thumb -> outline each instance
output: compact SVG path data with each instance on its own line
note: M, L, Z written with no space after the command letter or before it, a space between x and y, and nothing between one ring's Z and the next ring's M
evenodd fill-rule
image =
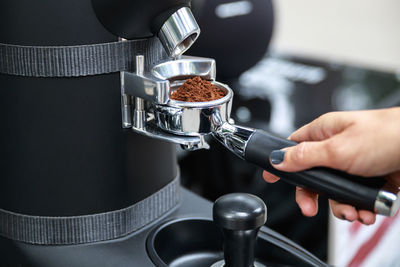
M324 166L331 167L332 154L328 148L329 146L327 140L323 141L314 142L303 142L295 146L282 149L283 150L275 150L271 152L270 157L270 162L276 169L289 172L294 172L301 171L307 169L318 166Z

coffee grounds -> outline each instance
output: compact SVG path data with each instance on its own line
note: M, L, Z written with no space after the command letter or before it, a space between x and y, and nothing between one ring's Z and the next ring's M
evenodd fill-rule
M226 92L222 89L217 87L210 82L205 80L198 76L194 77L194 78L186 80L184 84L173 93L170 98L174 100L189 102L205 102L219 99L225 96Z

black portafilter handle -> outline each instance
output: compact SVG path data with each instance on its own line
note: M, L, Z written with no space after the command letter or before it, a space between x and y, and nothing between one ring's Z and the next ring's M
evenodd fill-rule
M285 172L275 169L270 163L269 156L272 151L296 145L297 143L278 137L261 130L255 130L248 140L244 153L244 157L246 161L251 162L261 167L265 170L279 177L283 180L296 186L299 186L324 195L339 202L352 205L358 209L368 210L380 214L388 216L394 216L399 208L399 202L400 196L398 188L394 187L390 188L385 184L386 180L378 177L368 178L353 175L340 171L323 167L319 167L299 172Z
M222 230L224 238L224 243L223 247L225 263L224 267L254 267L254 255L257 235L260 228L266 222L267 214L266 206L262 200L256 196L244 193L231 193L223 196L216 200L213 209L213 215L214 223L219 226Z

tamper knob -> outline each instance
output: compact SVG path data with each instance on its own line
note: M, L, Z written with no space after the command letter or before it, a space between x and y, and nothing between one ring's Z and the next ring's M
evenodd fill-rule
M224 237L224 249L225 267L254 267L254 253L257 234L259 229L266 221L266 207L263 201L259 198L253 195L242 193L233 193L221 197L217 199L213 207L213 215L214 221L222 230Z

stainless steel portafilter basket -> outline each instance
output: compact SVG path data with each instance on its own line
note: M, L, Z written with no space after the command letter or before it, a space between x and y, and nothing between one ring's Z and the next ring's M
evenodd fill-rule
M155 109L154 112L157 119L158 126L165 131L178 135L189 136L207 135L217 130L224 123L229 122L233 96L233 92L227 85L214 81L211 83L224 91L226 95L222 98L216 100L205 102L186 102L174 100L169 100L166 105L155 105ZM173 84L171 92L172 93L184 83L182 82Z
M243 159L259 166L265 170L278 176L286 182L323 194L334 200L351 205L359 209L367 210L391 217L398 211L400 200L400 194L398 188L390 188L382 178L371 178L367 179L336 170L320 167L294 173L284 172L277 170L270 165L269 156L272 151L295 145L296 143L261 130L244 127L233 124L230 119L233 91L229 86L215 81L215 65L212 59L190 58L182 58L178 60L161 63L153 68L151 73L156 77L152 81L158 80L163 86L152 86L158 90L150 90L142 87L149 84L150 77L142 77L146 81L142 84L138 83L140 96L144 96L143 91L151 92L148 97L150 106L145 112L149 115L142 117L143 113L136 112L138 104L135 108L134 117L142 114L141 124L133 123L133 129L142 134L180 144L189 149L196 149L208 147L204 141L204 136L211 135L232 152ZM226 94L222 99L206 102L186 102L173 100L168 97L186 80L195 76L199 76L210 81L216 86L224 90ZM162 94L163 98L156 98ZM158 95L153 93L158 91Z

